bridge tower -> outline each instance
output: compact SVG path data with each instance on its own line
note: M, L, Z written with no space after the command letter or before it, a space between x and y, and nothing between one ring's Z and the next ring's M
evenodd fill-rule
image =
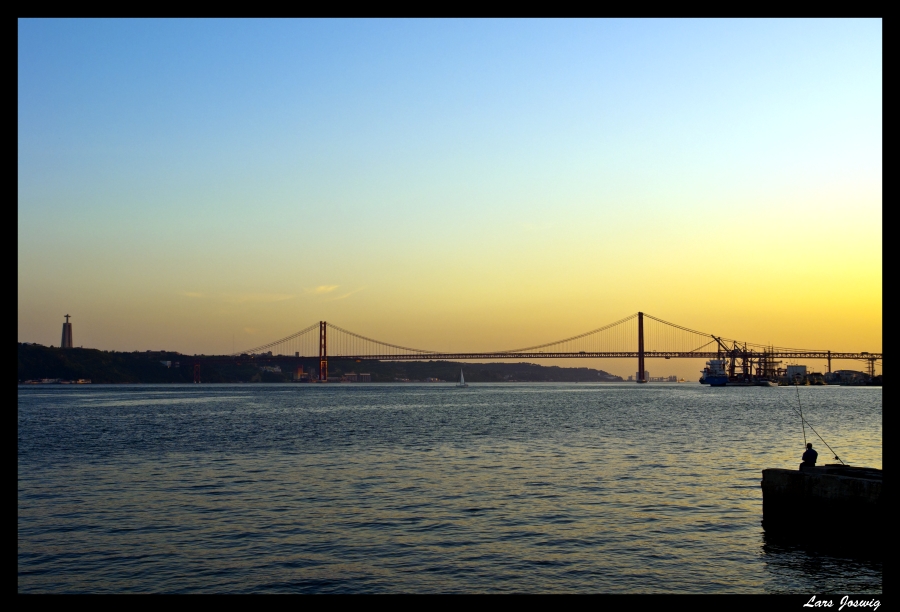
M319 370L319 380L323 382L327 382L328 375L327 352L327 322L323 321L320 321L320 327L319 358L320 363Z
M645 383L647 382L645 374L644 353L644 344L643 321L643 312L638 312L638 383Z

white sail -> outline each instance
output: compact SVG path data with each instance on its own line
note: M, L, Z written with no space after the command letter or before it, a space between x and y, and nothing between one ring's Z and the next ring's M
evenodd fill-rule
M462 369L461 368L459 382L457 386L460 387L466 387L468 386L465 382Z

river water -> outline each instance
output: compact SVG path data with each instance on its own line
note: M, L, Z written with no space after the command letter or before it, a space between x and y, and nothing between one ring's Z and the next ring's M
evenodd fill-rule
M464 389L445 384L161 385L21 386L18 391L18 592L353 592L882 593L881 561L839 556L767 541L761 526L761 470L768 467L796 468L804 447L796 392L808 420L846 463L882 467L882 388L822 387L780 388L710 388L696 384L476 384ZM826 447L807 429L822 464L832 462Z

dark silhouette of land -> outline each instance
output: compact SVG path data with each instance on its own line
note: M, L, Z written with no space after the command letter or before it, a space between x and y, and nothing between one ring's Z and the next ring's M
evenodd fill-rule
M192 383L195 356L166 351L118 352L93 349L47 347L36 344L18 343L18 382L46 379L76 380L85 378L95 384L114 383ZM438 379L455 382L462 368L467 382L623 382L622 378L603 371L585 367L542 366L529 363L462 363L447 361L409 361L397 362L366 360L358 361L329 357L329 377L338 378L350 373L369 374L372 382L419 381ZM319 360L272 357L251 362L225 359L203 360L201 366L202 383L273 382L292 382L299 365L306 372L315 371Z

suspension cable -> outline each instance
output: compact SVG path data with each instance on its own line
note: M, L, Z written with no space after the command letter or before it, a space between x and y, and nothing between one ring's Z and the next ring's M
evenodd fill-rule
M248 350L232 354L231 356L238 356L242 354L249 354L259 352L298 337L318 327L318 322L308 327L283 338Z
M533 350L577 340L582 338L608 329L621 324L637 317L637 312L620 320L602 327L567 338L539 345L516 349L497 351L490 351L498 353L508 353L525 352Z
M375 343L379 345L386 346L393 348L424 354L435 354L440 352L438 351L418 349L396 345L385 342L372 339L344 329L330 323L328 323L328 326L334 329L359 339Z

